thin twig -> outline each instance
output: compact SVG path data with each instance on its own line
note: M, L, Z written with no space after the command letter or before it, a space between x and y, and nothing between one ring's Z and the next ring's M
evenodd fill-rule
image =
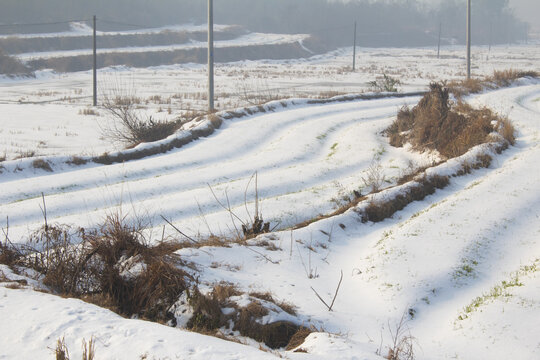
M340 286L342 282L343 276L343 270L341 270L341 274L340 279L338 285L336 289L336 291L329 310L331 311L332 308L337 297Z
M244 193L244 205L246 210L247 216L248 214L248 219L251 219L251 215L247 206L247 194L249 187L250 184L256 173L254 173L250 178L247 185L246 186Z
M42 195L43 206L42 208L40 204L40 207L41 211L44 218L45 228L45 232L49 231L48 230L47 215L46 203L45 202L44 194L42 191L41 195Z
M313 287L311 287L312 290L315 294L326 307L327 307L330 312L331 310L330 306L321 298L321 297Z
M328 309L331 312L335 301L342 282L343 276L343 272L341 269L341 276L338 285L336 289L335 294L330 305L327 304L321 297L313 287L311 287L312 290L315 294Z
M210 185L210 184L207 183L207 185L218 204L224 209L231 213L231 215L232 215L237 218L237 220L241 222L245 225L245 223L235 214L231 211L230 207L225 206L218 198ZM227 197L228 198L227 192L225 192Z
M192 242L198 245L199 245L199 242L190 237L184 233L180 230L168 220L162 215L160 215L163 220L168 224L175 230L180 234Z
M208 230L210 235L214 235L210 227L205 215L204 214L201 206L197 199L195 199L196 202L198 206L199 213L202 219Z
M275 261L269 258L269 257L262 253L256 250L255 250L248 246L246 246L247 249L263 257L264 259L273 264L279 264L279 261Z

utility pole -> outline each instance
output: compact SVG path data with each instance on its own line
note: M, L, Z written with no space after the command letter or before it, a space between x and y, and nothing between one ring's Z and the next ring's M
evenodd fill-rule
M437 57L439 60L440 56L440 52L441 40L442 26L442 22L440 22L439 31L438 42L438 46Z
M467 79L469 80L471 77L471 0L467 0L467 24L466 32L467 54Z
M355 72L356 54L356 35L357 27L357 23L355 20L354 27L354 34L353 51L353 60L352 71Z
M93 107L97 106L97 51L96 30L96 17L94 14L93 19Z
M208 109L209 113L214 111L214 55L213 32L213 0L208 0Z

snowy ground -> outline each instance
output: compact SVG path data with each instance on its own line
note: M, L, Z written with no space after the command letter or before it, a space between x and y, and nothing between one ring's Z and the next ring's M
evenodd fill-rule
M540 163L540 82L523 81L519 86L490 92L468 99L474 106L487 106L511 119L518 130L517 145L495 158L490 168L452 179L449 187L411 205L380 224L362 224L354 211L312 224L301 230L277 232L263 237L280 248L276 252L257 247L271 262L245 247L192 249L181 250L182 257L201 266L201 282L231 281L244 289L271 291L277 298L294 303L303 322L325 331L311 334L302 348L309 353L265 352L246 346L137 320L129 320L83 302L28 290L0 288L0 358L50 358L57 339L64 336L74 359L79 356L81 340L96 337L98 358L182 358L247 359L283 356L292 359L379 359L378 350L386 356L391 330L405 311L410 332L416 339L416 359L531 359L540 357L540 343L535 331L540 313ZM0 220L8 216L10 239L18 241L41 224L41 193L45 193L49 221L86 226L98 225L106 214L121 208L124 213L149 218L161 238L161 214L190 234L233 232L228 214L218 207L207 184L224 200L226 191L236 212L246 217L244 192L252 174L257 170L263 217L282 228L332 210L340 204L340 197L362 187L367 170L378 157L389 187L412 160L419 165L431 162L435 156L390 147L380 133L403 104L414 104L418 97L313 105L297 100L279 111L226 121L216 133L169 153L123 164L58 168L53 174L39 170L1 173ZM217 73L222 92L231 91L242 77L285 95L328 90L351 92L366 90L366 83L384 72L402 78L404 90L423 89L432 78L449 79L462 76L463 62L456 49L444 49L445 59L437 60L432 49L363 49L364 70L354 74L347 72L349 50L287 64L276 62L251 62L219 65ZM98 153L110 148L92 128L95 118L77 114L86 99L38 104L16 104L21 97L24 102L60 98L68 92L87 97L88 73L27 80L3 80L0 108L12 114L0 135L5 144L19 141L21 151L30 150L37 137L46 143L44 154ZM178 66L156 69L113 72L131 78L142 96L175 94L198 84L203 93L204 68L197 66ZM539 69L536 47L495 47L486 61L487 49L478 49L476 74L488 74L495 68ZM328 302L333 296L342 270L344 277L332 313L312 293L311 286ZM55 127L78 135L65 136L64 146L51 143ZM247 192L248 210L253 211L253 186ZM431 171L448 172L456 165L451 162ZM35 95L54 86L57 94ZM0 275L16 277L3 266ZM184 82L180 84L172 84L170 74ZM4 145L9 159L14 150ZM22 115L32 124L24 128ZM220 107L230 106L221 99Z
M459 47L442 48L440 60L436 56L436 49L429 48L411 49L358 49L357 72L351 73L352 48L342 50L308 59L285 61L250 61L215 65L216 108L222 110L248 105L248 101L257 102L275 98L312 97L371 91L368 83L385 74L401 79L403 85L399 88L404 92L422 90L433 80L462 79L465 75L464 50ZM109 120L103 110L97 109L98 116L84 114L91 104L92 84L91 72L56 74L43 71L38 73L36 79L18 79L0 78L0 118L2 125L0 132L0 155L11 159L24 156L31 150L37 155L96 155L121 148L123 144L115 144L101 136L101 129ZM206 66L187 64L146 69L110 68L98 71L98 96L111 95L111 88L120 88L128 95L140 97L148 113L159 119L173 119L189 110L206 110ZM499 46L491 48L473 48L473 75L478 76L492 74L495 69L537 69L540 48L536 46Z

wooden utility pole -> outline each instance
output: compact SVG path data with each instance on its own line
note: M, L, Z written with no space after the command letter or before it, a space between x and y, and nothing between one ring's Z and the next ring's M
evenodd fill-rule
M441 40L442 26L442 22L440 22L439 31L438 42L438 46L437 57L439 60L440 56L440 52Z
M214 55L213 32L213 0L208 0L208 111L213 113L214 109Z
M93 19L93 106L97 106L97 50L96 29L96 17L94 14Z
M471 0L467 0L467 19L466 32L467 54L467 79L471 79Z
M352 69L353 73L355 71L356 55L356 37L357 27L357 23L355 20L354 27L354 33L353 50L353 62Z

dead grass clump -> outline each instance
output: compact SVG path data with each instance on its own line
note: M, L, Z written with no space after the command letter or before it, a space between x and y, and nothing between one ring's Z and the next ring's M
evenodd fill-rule
M297 331L299 327L292 323L285 321L263 324L263 318L269 314L271 310L266 302L273 303L283 310L293 314L293 306L284 302L276 302L270 293L250 292L250 302L245 306L241 307L231 298L243 294L232 284L216 284L209 294L203 294L196 288L188 290L188 301L193 310L193 315L187 323L188 328L198 332L214 335L218 328L225 327L238 332L242 335L264 343L269 347L274 349L284 347L288 344L291 338ZM225 315L222 311L223 307L231 310Z
M36 159L32 162L32 166L36 169L40 169L44 170L48 172L52 172L53 170L50 165L46 160L40 159Z
M186 288L189 277L183 270L179 269L180 259L172 253L178 248L170 244L160 244L156 246L151 246L145 243L140 224L129 225L119 215L109 216L99 231L85 236L85 240L91 246L90 254L95 258L90 270L99 291L114 304L119 313L130 316L137 315L149 320L163 322L170 320L171 316L168 310Z
M527 77L538 78L540 75L537 71L525 71L510 69L506 70L495 70L493 75L487 76L483 79L473 78L461 81L452 81L448 83L448 87L457 99L460 99L464 96L479 93L484 90L510 86L516 79Z
M276 349L286 347L290 341L290 340L298 330L299 326L290 322L284 321L279 321L267 324L262 324L256 320L268 314L268 310L259 304L253 302L246 307L241 309L235 321L235 325L233 329L240 332L244 336L249 337L259 342L264 342L269 348Z
M67 164L74 165L83 165L87 163L88 162L86 159L76 156L72 156L67 162Z
M404 192L390 199L382 201L371 201L361 215L362 222L379 222L390 217L396 212L401 210L414 201L419 201L424 199L425 197L434 193L436 189L441 189L445 187L449 184L449 178L445 176L435 175L429 177L425 176L418 181L417 185L411 187Z
M248 294L252 297L266 301L274 304L281 308L284 311L291 315L296 315L296 310L294 306L294 305L284 301L276 301L273 296L270 292L251 292Z
M511 122L507 117L503 117L498 119L497 126L498 131L503 137L510 145L514 145L515 143L515 129L512 123Z
M216 114L209 114L208 117L208 119L212 125L214 129L218 129L220 128L222 124L222 120L221 117Z
M226 321L225 316L221 310L222 305L216 293L212 293L209 295L204 295L196 288L194 288L188 292L189 301L194 313L187 323L187 328L202 333L211 333L218 328L225 325Z
M313 332L314 332L312 329L301 326L298 330L291 338L288 343L285 350L289 351L297 348L304 343L305 339ZM305 349L304 352L306 352Z
M97 111L91 108L86 108L84 109L80 109L79 112L80 115L91 116L100 116L100 113Z
M15 157L14 156L14 160L22 159L26 158L30 158L35 156L38 154L34 151L32 150L29 150L25 151L19 151Z
M95 341L93 337L87 343L85 339L82 340L82 360L94 360L96 352L95 351ZM69 360L70 358L68 349L66 344L64 338L59 338L56 345L55 352L55 356L56 360Z
M505 70L495 70L493 75L486 77L486 81L492 82L499 87L505 87L509 86L516 80L520 78L529 77L535 78L539 76L538 72L532 71L523 71L512 69Z
M124 218L119 215L108 216L103 225L97 230L89 231L82 229L75 230L68 226L48 225L46 218L46 210L43 206L45 223L42 228L30 235L29 242L18 248L6 243L2 244L2 260L8 263L32 269L43 276L43 283L61 295L80 298L108 308L122 315L129 316L136 316L156 322L166 322L173 317L169 310L192 280L186 272L180 269L181 261L174 253L179 248L180 244L163 242L157 245L149 245L143 236L144 226L139 222L131 224Z
M474 168L476 170L482 168L488 168L492 161L492 157L487 154L479 154L473 162L468 161L464 161L461 165L461 169L457 170L456 176L462 176L466 174L470 174Z
M487 141L487 137L494 129L491 122L498 119L489 109L476 110L465 104L461 103L454 105L449 102L449 89L442 84L432 83L429 91L412 110L405 108L401 109L395 121L385 132L390 137L390 143L394 146L401 146L408 141L418 150L436 150L442 155L448 158L462 155L472 147Z
M450 91L457 99L461 99L461 98L470 94L474 94L479 93L484 89L485 84L482 80L475 78L471 78L466 80L458 81L452 81L447 84Z
M69 360L69 352L67 346L66 346L64 338L57 340L57 344L55 350L55 352L56 360Z

